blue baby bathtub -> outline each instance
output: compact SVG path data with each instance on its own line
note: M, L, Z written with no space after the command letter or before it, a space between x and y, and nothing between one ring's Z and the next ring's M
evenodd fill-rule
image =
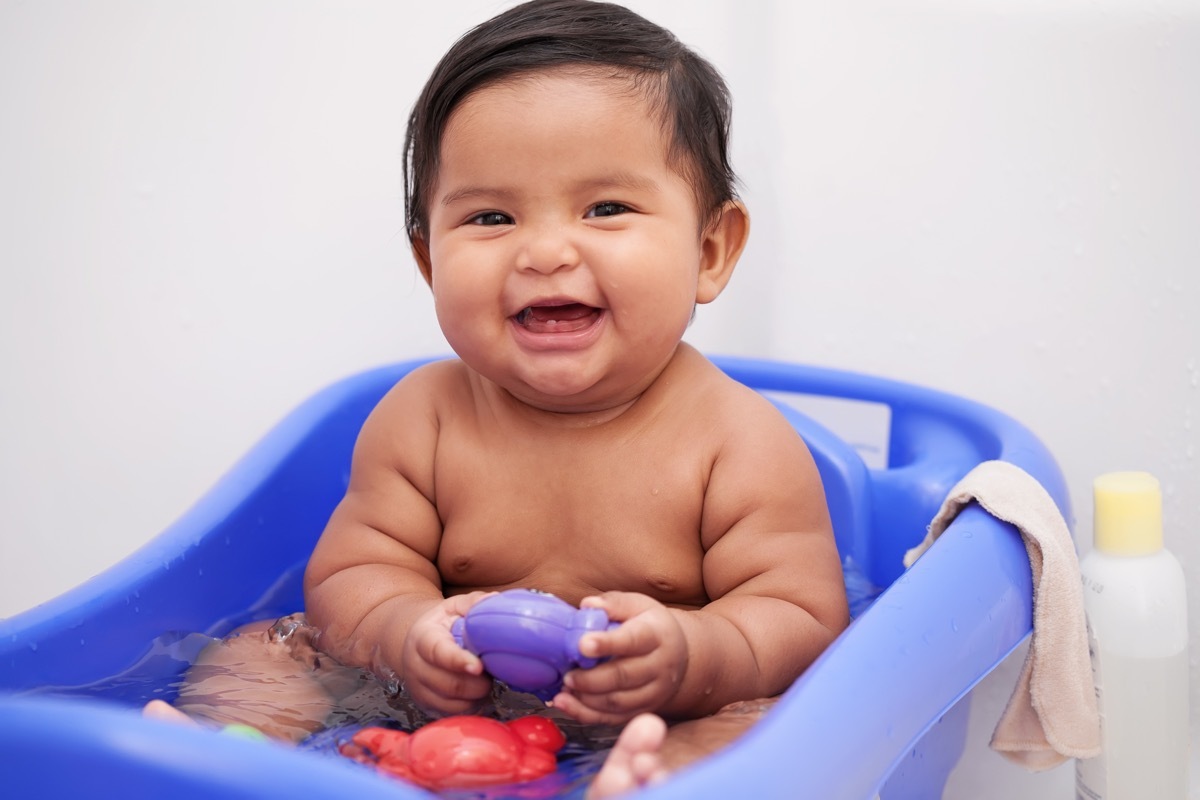
M726 358L715 360L729 375L771 396L810 445L824 480L840 551L885 591L793 686L768 716L738 742L642 794L649 799L715 797L919 800L937 799L964 746L969 690L1024 640L1031 630L1032 590L1028 558L1017 531L973 506L963 512L930 552L904 573L902 553L918 542L947 491L978 462L998 458L1015 463L1041 481L1070 520L1065 483L1051 455L1026 428L988 407L911 385L849 373L775 362ZM430 795L334 758L143 719L131 710L143 702L150 684L166 699L202 634L218 636L247 621L290 613L302 608L301 578L307 557L347 483L352 445L364 418L387 389L420 361L354 375L319 393L289 415L177 523L128 559L59 598L0 623L0 785L9 797L77 797L102 791L113 796L189 798L418 798ZM855 449L785 401L795 393L883 404L890 410L887 465L868 467Z

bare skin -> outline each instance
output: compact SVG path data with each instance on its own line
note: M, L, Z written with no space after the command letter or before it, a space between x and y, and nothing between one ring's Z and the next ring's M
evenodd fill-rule
M661 718L653 714L641 714L626 725L613 749L589 787L588 798L617 796L664 780L673 772L717 750L736 739L765 714L775 704L775 698L733 703L711 716L678 723L669 728Z
M414 242L414 254L433 292L440 325L459 358L416 370L395 386L371 414L356 444L349 487L310 559L305 581L307 619L322 631L318 646L344 663L397 674L417 704L441 714L470 713L492 688L478 658L454 645L449 626L486 593L519 586L551 592L573 604L604 608L620 628L583 637L583 654L610 659L594 669L571 672L552 706L585 723L631 724L597 780L596 794L613 794L654 779L735 736L765 709L712 715L733 703L777 696L827 647L849 621L842 576L819 476L804 443L767 400L726 376L681 339L696 305L715 300L727 283L748 236L747 211L736 201L702 216L691 187L671 162L659 117L618 77L564 68L489 85L463 99L445 130L426 238ZM663 732L661 718L714 722L690 724Z
M646 104L630 103L628 87L566 69L484 88L462 102L446 129L431 210L428 248L414 248L448 339L463 361L429 365L405 379L380 403L360 436L349 489L313 554L306 578L309 619L325 632L324 646L347 663L385 665L401 676L417 701L445 714L467 710L490 690L478 660L452 645L448 626L483 592L524 585L555 593L570 603L601 606L624 625L612 633L585 636L584 654L612 658L600 668L571 675L554 705L585 722L623 723L645 710L683 719L709 714L733 701L778 694L846 624L844 589L819 478L804 443L766 400L727 377L680 339L697 304L714 300L728 280L749 232L743 207L730 202L704 227L690 185L670 164L661 126Z
M286 621L263 620L243 626L226 638L205 648L188 670L174 706L155 699L142 708L145 717L221 728L228 725L248 725L272 738L293 744L323 729L330 713L336 706L355 705L351 698L358 692L380 694L376 685L360 670L340 665L313 646L314 628L299 624L295 636L281 637L271 632L287 625Z
M763 399L730 380L684 345L660 381L620 418L583 427L573 418L550 427L473 377L459 362L435 364L397 387L373 414L360 441L354 474L370 473L370 484L351 488L315 552L309 570L309 618L326 633L322 644L345 663L388 666L401 676L417 701L446 714L466 712L491 690L476 658L452 645L448 627L482 592L527 586L551 592L572 603L602 606L625 626L610 634L592 634L582 647L588 655L615 657L600 668L571 674L555 706L584 721L620 723L645 710L686 718L711 713L732 701L778 694L795 678L796 663L809 664L835 635L844 613L844 594L815 468L798 437ZM392 450L394 430L424 426L431 447L424 485L438 488L435 507L405 477L412 449ZM389 519L437 521L425 538L403 529L406 545L378 529ZM753 465L761 459L776 466L769 475ZM744 424L757 413L764 421L758 426ZM738 503L722 509L725 497Z
M155 699L142 708L144 717L174 724L196 727L250 726L280 742L297 743L323 728L328 715L340 706L352 705L355 692L378 696L378 690L362 683L358 672L324 657L313 645L313 628L302 627L296 636L283 642L271 634L269 620L247 624L224 640L206 649L191 667L174 705ZM709 717L680 722L669 728L660 716L648 713L639 715L629 722L587 790L589 800L620 795L666 779L672 772L716 750L737 738L774 705L774 699L733 703Z

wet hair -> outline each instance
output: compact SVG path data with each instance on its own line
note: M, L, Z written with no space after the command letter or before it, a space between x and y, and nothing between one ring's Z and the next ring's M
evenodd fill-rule
M662 119L669 163L692 186L703 226L712 221L726 202L736 198L736 178L729 163L730 95L722 77L711 64L680 42L671 32L618 5L587 0L533 0L510 9L468 31L446 53L435 68L411 112L406 133L404 174L407 230L410 240L427 239L430 200L439 167L442 138L452 113L471 94L490 85L561 67L578 67L630 82Z

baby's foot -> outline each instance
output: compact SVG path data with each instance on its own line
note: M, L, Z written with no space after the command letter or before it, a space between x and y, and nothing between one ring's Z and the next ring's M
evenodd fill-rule
M147 718L181 724L194 726L198 724L182 711L161 700L151 700L142 708L142 715Z
M661 757L661 749L667 733L667 726L661 718L652 714L641 714L627 724L588 790L589 800L619 795L664 779L668 773Z

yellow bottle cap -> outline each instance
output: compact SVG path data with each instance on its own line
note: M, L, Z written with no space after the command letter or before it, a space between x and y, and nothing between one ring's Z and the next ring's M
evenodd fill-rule
M1163 546L1161 493L1158 480L1151 474L1144 472L1112 472L1097 477L1093 482L1094 502L1094 546L1100 551L1116 555L1146 555L1159 551Z

